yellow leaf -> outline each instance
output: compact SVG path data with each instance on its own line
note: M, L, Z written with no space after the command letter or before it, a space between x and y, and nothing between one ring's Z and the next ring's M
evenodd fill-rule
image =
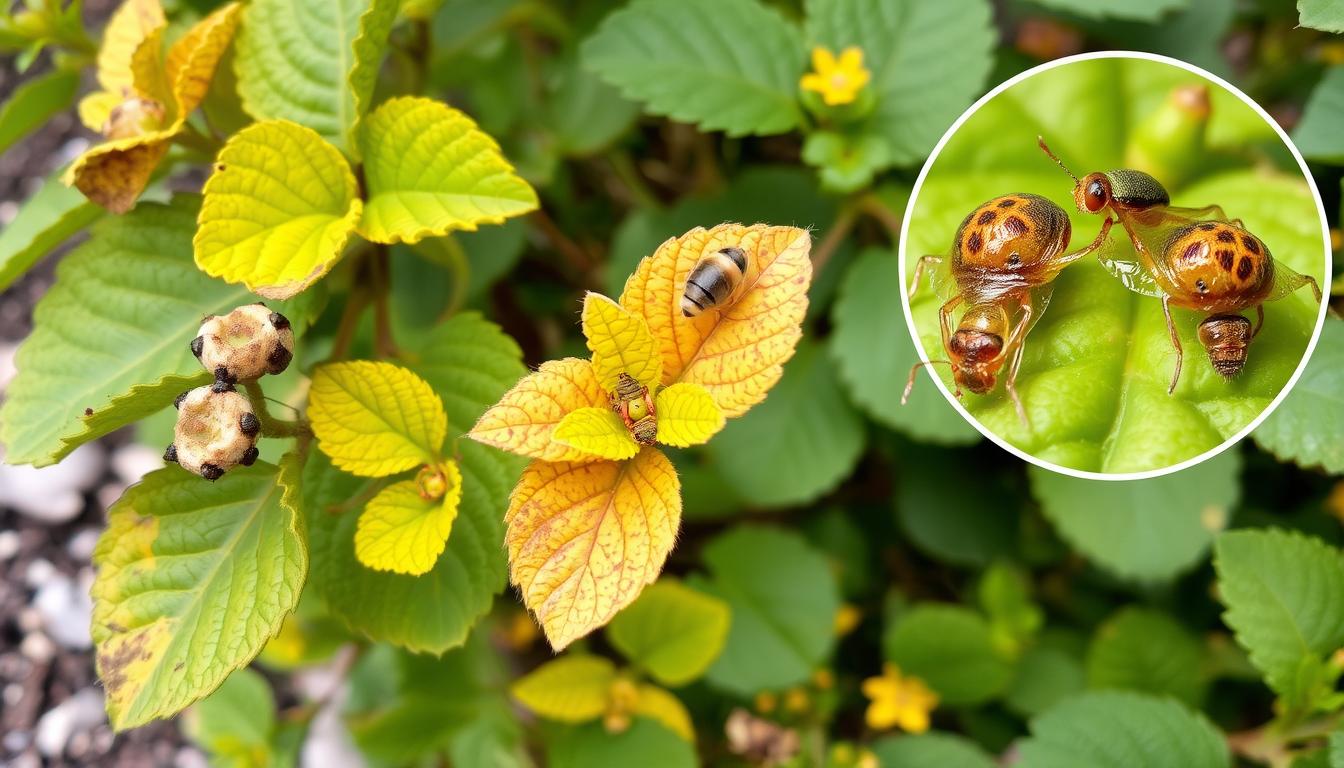
M123 101L119 95L104 91L98 91L89 94L80 100L78 107L78 112L81 122L93 131L101 133L113 109Z
M657 439L659 443L680 447L702 444L706 442L725 425L725 417L708 391L702 386L688 382L681 382L660 390L655 399L658 430Z
M218 9L192 27L172 45L167 54L166 63L166 78L172 92L178 116L184 117L194 111L209 89L216 67L230 44L240 19L241 3L232 2Z
M510 691L516 699L538 715L562 722L579 723L595 719L603 714L607 705L608 689L616 677L616 668L607 658L583 654L571 654L549 661L514 683Z
M586 407L571 412L564 417L554 431L553 440L593 456L613 460L625 460L635 455L639 448L622 421L610 408Z
M592 353L592 365L604 390L614 392L620 373L626 373L645 386L651 388L660 386L662 361L648 326L642 317L628 311L609 298L589 291L585 298L582 316L582 325L589 349Z
M64 183L74 186L92 201L114 213L121 214L130 210L148 183L152 172L166 153L178 127L168 130L151 132L144 135L115 140L98 145L81 155L69 168L63 178Z
M447 419L442 403L429 384L408 370L386 362L353 361L328 364L315 369L309 396L309 418L320 448L338 468L359 476L380 477L403 471L423 463L434 464L446 435Z
M680 486L674 467L658 449L646 448L626 462L601 461L581 464L534 461L527 467L513 492L506 518L506 539L513 583L519 587L527 607L535 613L550 643L557 651L602 625L639 595L645 585L656 579L675 541L681 514Z
M162 28L166 22L159 0L126 0L113 15L104 29L102 42L97 59L97 80L104 90L121 99L132 94L135 84L132 68L132 58L143 40L151 33ZM98 130L101 126L89 126Z
M662 724L688 742L695 743L694 729L690 715L683 703L673 693L654 685L646 683L639 685L635 713L653 719Z
M601 387L589 361L575 358L566 358L543 363L537 371L525 377L496 404L484 413L468 436L477 441L506 451L547 461L579 461L588 457L584 452L553 440L555 429L566 415L581 408L608 406L608 399Z
M456 463L449 461L439 466L447 482L446 492L441 500L427 500L420 495L415 480L405 480L385 488L369 501L358 520L355 536L355 551L360 562L371 569L413 575L425 574L432 569L445 548L461 498L461 475Z
M620 303L632 312L643 315L662 352L664 385L687 381L704 385L727 418L735 418L763 399L782 374L782 364L794 354L807 306L807 292L811 277L810 234L801 228L758 225L723 224L710 230L698 229L664 243L653 255L644 259L626 284ZM684 317L679 306L688 273L701 258L730 245L744 249L748 259L744 286L734 304L690 318Z
M171 94L165 72L162 58L163 40L166 27L159 27L146 34L132 54L131 67L134 92L141 97L157 101L167 109L171 108Z
M199 228L193 242L196 264L209 275L240 283L266 298L286 299L300 292L329 272L340 257L363 207L352 170L339 151L311 129L280 119L253 124L233 136L219 154L215 170L204 186L204 199L198 219Z

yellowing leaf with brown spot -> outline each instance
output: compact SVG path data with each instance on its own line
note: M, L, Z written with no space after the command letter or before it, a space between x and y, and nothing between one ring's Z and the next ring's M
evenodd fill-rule
M626 284L620 303L632 312L643 315L662 352L664 385L688 381L704 386L727 418L735 418L763 399L782 374L782 364L792 356L800 336L811 276L810 233L800 228L763 225L722 224L709 230L698 228L662 244L653 255L644 259ZM689 272L699 260L728 245L743 248L749 262L743 284L733 304L687 319L681 312L680 301Z
M553 437L554 441L596 457L614 460L623 460L631 458L639 451L639 447L620 418L610 408L586 407L571 412L565 416L555 430Z
M204 198L198 220L199 228L193 242L196 264L206 273L230 282L240 282L263 297L281 299L296 295L326 274L338 262L363 208L354 174L342 154L313 130L288 121L274 120L253 124L233 136L219 154L215 170L204 186Z
M113 15L104 29L102 42L97 59L97 78L104 91L123 98L133 91L135 83L132 67L132 58L143 40L153 32L165 26L166 20L159 0L126 0ZM90 127L100 131L101 125Z
M610 298L590 291L585 298L582 316L582 328L592 355L592 365L603 388L614 393L620 373L626 373L644 386L652 388L660 385L662 364L661 355L645 321L641 316L628 311Z
M371 569L413 575L424 574L431 570L446 546L461 498L461 474L455 462L445 462L441 467L447 483L447 489L442 499L432 500L421 497L415 480L405 480L385 488L369 501L358 520L355 535L355 552L360 562Z
M160 27L149 32L135 49L131 61L131 67L134 92L142 97L154 100L162 104L165 110L172 110L171 93L163 66L162 55L165 27Z
M155 168L166 153L177 129L149 132L145 135L115 140L98 145L81 155L62 178L65 184L77 187L90 200L114 213L121 214L130 210L148 183Z
M643 683L638 686L638 697L635 709L636 714L654 719L668 728L685 740L694 743L695 739L694 729L690 715L683 703L672 693L653 684Z
M315 370L310 390L308 415L320 449L339 468L358 476L379 477L397 473L419 465L435 463L446 434L447 418L442 402L428 383L408 370L386 362L353 361L327 364Z
M506 518L506 539L513 583L519 587L527 607L535 614L553 648L559 650L604 624L639 595L645 585L656 580L675 541L681 515L680 485L674 467L658 449L644 448L633 459L623 462L602 461L582 464L534 461L527 467L513 492Z
M680 447L704 444L725 425L725 416L707 390L698 384L682 382L670 386L658 392L655 400L658 427L657 438L659 443Z
M166 78L176 103L177 115L183 118L194 111L208 91L216 68L232 40L240 18L241 3L232 2L218 9L192 27L172 45L167 54L165 65Z
M609 688L616 679L616 669L611 661L602 657L584 654L570 654L545 663L514 683L510 691L518 701L538 715L561 722L579 723L595 719L606 712Z
M104 91L99 91L88 94L81 99L78 105L78 112L81 122L92 130L101 133L113 109L122 102L122 98L115 94Z
M512 453L548 461L579 461L589 457L584 452L553 440L554 432L565 416L578 409L589 407L609 407L607 396L600 385L589 361L576 358L567 358L543 363L537 371L525 377L496 404L483 414L468 436L477 441Z

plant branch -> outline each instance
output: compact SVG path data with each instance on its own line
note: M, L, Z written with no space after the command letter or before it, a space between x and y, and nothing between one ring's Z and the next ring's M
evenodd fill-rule
M896 246L899 242L902 225L901 217L891 210L874 193L870 192L863 195L858 202L859 209L882 225L887 234L892 246Z
M441 239L444 254L446 258L446 265L449 269L453 281L449 299L438 319L441 322L456 314L465 303L470 280L471 268L465 252L460 243L455 237L449 235Z
M306 422L302 420L285 420L274 417L269 411L266 398L258 382L253 380L242 382L252 404L254 412L261 425L261 434L266 437L281 438L300 437L311 432Z
M373 253L369 261L372 279L375 333L375 351L381 357L390 358L398 356L398 349L393 337L388 300L390 289L390 259L386 246L379 246Z
M819 273L833 256L852 230L857 220L859 209L854 203L846 203L841 209L834 222L812 254L813 267L814 273Z

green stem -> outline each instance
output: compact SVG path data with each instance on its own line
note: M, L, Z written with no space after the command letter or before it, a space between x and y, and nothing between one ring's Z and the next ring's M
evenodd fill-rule
M858 199L858 206L861 211L878 222L886 232L892 246L896 246L899 242L902 223L900 216L887 207L879 197L870 191Z
M465 252L460 243L455 237L451 235L441 238L444 254L447 258L447 265L453 281L449 300L438 318L439 322L445 321L458 312L465 303L470 280L470 264Z
M621 148L612 147L607 153L607 159L617 177L626 187L635 201L640 207L649 208L659 208L660 204L656 196L644 180L638 170L634 161L629 152Z
M223 146L223 142L215 137L205 134L190 123L185 123L182 129L173 140L184 147L195 151L212 160L216 157Z
M261 425L262 436L277 438L299 437L310 432L307 423L301 420L289 420L277 419L269 412L265 395L257 380L242 382L252 403L253 409Z
M379 246L373 253L370 263L372 273L375 334L375 350L380 357L391 358L398 356L398 349L393 337L388 299L390 292L390 257L386 246Z
M814 273L820 273L826 264L838 249L852 230L857 220L859 209L852 201L843 205L834 222L812 254L813 267Z

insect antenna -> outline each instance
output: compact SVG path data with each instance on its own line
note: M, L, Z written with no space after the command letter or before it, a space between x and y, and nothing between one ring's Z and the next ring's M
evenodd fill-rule
M921 368L938 364L946 364L953 368L953 363L948 360L929 360L915 364L911 369L901 400L902 405L906 404L915 383L917 373Z
M1071 172L1063 163L1060 159L1048 146L1042 136L1038 136L1038 145L1060 168L1074 180L1076 184L1080 183L1078 177Z

